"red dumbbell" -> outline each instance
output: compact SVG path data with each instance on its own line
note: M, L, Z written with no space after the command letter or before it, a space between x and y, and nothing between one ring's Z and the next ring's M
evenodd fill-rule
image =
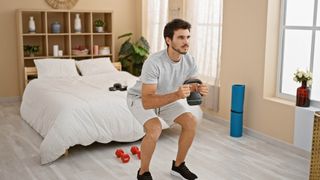
M115 154L117 158L121 158L121 160L124 164L125 163L129 162L130 158L129 154L125 154L123 150L121 149L117 149L115 152Z
M138 159L141 159L141 153L138 147L136 146L132 146L130 150L132 151L130 152L134 155L137 155Z

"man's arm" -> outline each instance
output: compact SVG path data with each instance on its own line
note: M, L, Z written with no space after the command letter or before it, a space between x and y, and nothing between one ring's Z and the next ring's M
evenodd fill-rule
M166 105L180 99L183 99L190 95L190 86L186 84L179 87L178 90L172 93L167 94L163 95L158 95L156 94L157 84L142 84L142 103L144 108L147 109L151 109L158 108L162 106Z

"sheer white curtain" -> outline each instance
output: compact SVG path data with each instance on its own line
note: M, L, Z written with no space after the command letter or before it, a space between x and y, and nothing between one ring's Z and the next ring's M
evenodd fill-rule
M220 53L221 38L222 16L222 0L187 0L186 20L192 24L191 35L192 36L190 44L190 53L194 56L198 63L199 72L204 76L211 79L209 81L216 81L219 79Z
M163 36L163 29L166 24L168 21L168 0L145 0L144 3L145 7L147 8L145 16L147 17L145 20L147 24L146 23L145 31L146 29L145 35L150 45L150 53L154 53L163 49L166 48L165 42Z
M222 12L223 0L186 0L186 20L190 22L192 26L191 33L190 52L194 57L197 63L199 69L199 73L202 80L209 84L209 94L204 100L204 106L210 109L217 111L218 109L219 87L220 62L222 22Z

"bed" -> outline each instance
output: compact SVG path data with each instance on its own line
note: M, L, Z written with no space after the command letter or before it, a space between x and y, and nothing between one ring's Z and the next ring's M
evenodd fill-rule
M39 79L31 80L24 91L20 112L23 119L36 131L44 138L40 146L40 150L41 164L51 163L62 155L71 147L78 144L86 146L94 142L107 143L112 141L125 142L130 142L138 140L143 137L144 134L142 125L135 119L127 107L126 98L126 91L109 91L109 87L112 87L116 83L126 84L130 88L138 78L126 72L114 70L96 74L87 74L82 71L85 76L65 76L58 78L39 78L45 76L37 65ZM194 107L195 113L201 113L200 107ZM169 128L164 123L163 128ZM61 68L65 74L66 70L60 67ZM96 68L94 72L98 72ZM64 73L60 72L60 75Z

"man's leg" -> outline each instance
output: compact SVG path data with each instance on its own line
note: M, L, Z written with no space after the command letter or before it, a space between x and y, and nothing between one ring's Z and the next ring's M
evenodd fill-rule
M141 161L140 170L139 174L142 175L144 172L149 171L149 167L153 152L154 152L158 138L159 138L162 130L162 127L159 119L157 118L153 118L149 120L144 124L145 135L142 141L141 146Z
M176 117L175 122L181 125L182 129L179 140L177 157L176 158L175 165L178 166L183 162L184 162L189 149L192 143L195 136L196 131L196 127L197 123L196 119L191 113L187 112L188 113L184 113L177 118Z

